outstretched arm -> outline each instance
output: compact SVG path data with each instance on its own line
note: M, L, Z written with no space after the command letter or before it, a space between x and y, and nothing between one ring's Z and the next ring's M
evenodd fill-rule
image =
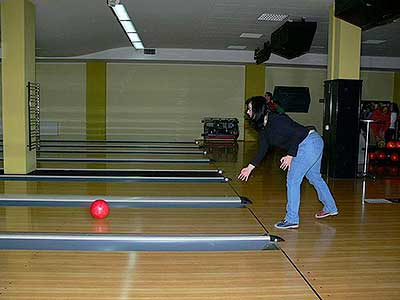
M293 157L294 156L288 155L285 156L280 159L281 164L280 167L282 170L286 170L286 169L290 170L290 167Z
M238 177L238 179L242 180L247 181L251 173L255 167L254 165L250 164L248 166L242 169Z
M242 169L238 177L238 179L242 180L247 181L251 173L254 169L261 161L264 157L269 147L269 145L267 139L265 135L261 133L259 137L259 145L258 150L255 156L252 161L248 164L248 166Z

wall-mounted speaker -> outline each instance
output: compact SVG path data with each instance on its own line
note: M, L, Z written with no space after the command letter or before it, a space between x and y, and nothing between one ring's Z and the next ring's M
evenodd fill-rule
M271 53L271 46L269 41L267 41L266 43L265 41L263 48L260 49L260 48L255 49L254 56L255 61L256 59L256 64L260 64L268 60L269 60Z
M316 30L317 26L317 22L293 21L288 21L275 31L271 35L271 41L272 53L276 54L285 58L290 59L297 57L309 52Z

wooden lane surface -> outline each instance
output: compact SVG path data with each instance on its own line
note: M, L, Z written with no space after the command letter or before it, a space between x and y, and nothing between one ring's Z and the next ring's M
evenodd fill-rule
M86 168L93 169L91 168L110 169L150 169L173 170L208 170L217 168L214 164L192 163L178 163L180 164L172 163L93 163L71 162L40 162L37 164L38 168L62 168L66 169L73 168Z
M46 182L20 181L0 181L0 193L11 194L54 194L61 195L65 194L80 195L92 195L137 196L227 196L236 196L236 194L228 184L222 183L172 183L132 182L121 183L115 182L54 182L50 181Z
M108 150L113 149L117 150L120 149L137 149L152 150L156 149L165 150L197 150L202 148L197 145L193 144L192 145L186 144L166 144L144 143L111 143L105 144L91 143L87 144L77 143L66 143L58 144L52 143L50 144L46 143L42 143L40 148L44 150L53 149L61 149L74 150L81 149L79 150L100 149Z
M25 300L29 299L54 300L83 300L90 299L109 300L126 299L145 300L152 299L191 300L198 299L229 300L290 299L297 300L317 298L279 251L241 252L194 252L190 253L108 252L18 251L0 251L0 293L0 299Z
M314 215L322 207L312 186L305 180L302 185L300 216L300 228L296 230L279 230L274 228L273 224L285 216L286 196L285 172L280 171L276 163L281 156L271 153L267 159L247 183L235 180L230 183L242 196L246 196L253 201L252 211L270 233L283 237L286 242L279 244L283 250L317 292L322 299L400 299L400 227L399 219L400 211L400 204L361 204L362 182L358 179L329 179L328 183L337 202L340 215L320 220L315 219ZM367 198L381 198L385 196L399 197L399 186L392 182L379 180L367 182ZM242 166L238 164L226 164L226 174L239 172ZM250 160L250 153L245 153L244 161Z
M33 293L39 299L51 299L55 295L60 299L87 299L95 296L99 299L119 299L123 296L128 299L318 299L281 251L222 253L134 253L134 276L117 268L121 265L130 271L126 258L114 257L128 253L57 252L1 251L0 258L7 269L0 268L0 299L33 299L28 295ZM278 168L279 154L270 153L271 160L265 161L247 184L234 179L230 184L239 194L249 197L254 203L252 211L270 232L286 239L280 245L291 261L323 299L398 299L400 294L398 282L400 266L399 243L400 231L398 219L400 206L396 204L361 204L361 182L352 180L330 180L329 184L337 201L340 212L339 216L316 221L313 215L321 206L312 187L306 181L302 186L301 222L298 230L275 230L273 224L284 216L286 201L285 173ZM135 193L151 195L192 195L196 194L203 195L224 193L220 189L223 185L186 185L187 189L180 184L154 185L107 184L105 189L102 184L73 184L65 186L63 182L58 188L65 193L107 191L114 194L131 195ZM233 177L249 161L254 144L250 144L236 161L225 162L217 161L216 166L224 168L226 176ZM93 281L83 284L81 274L87 274L91 277L106 274L106 279L102 277L93 284L104 288L104 293L98 292L100 288L86 289ZM93 257L112 257L109 261L113 268L102 273L97 268L101 268ZM32 188L44 194L50 185L40 183ZM137 284L126 289L122 288L120 277ZM51 270L42 272L32 267L32 262ZM70 263L83 269L65 269ZM389 188L382 183L375 188L383 190ZM55 256L60 257L61 272L57 269L58 262ZM49 189L57 194L57 184ZM10 283L2 278L14 278ZM199 268L207 273L209 277L200 272ZM6 190L19 189L7 186Z
M111 208L109 216L105 219L100 220L92 218L88 208L42 207L0 207L0 232L24 232L93 233L119 233L152 234L223 234L250 233L263 234L264 230L247 209L237 209L233 208L221 209L167 209Z
M400 230L399 221L400 207L396 204L366 204L363 209L357 200L356 202L351 200L347 203L340 203L340 214L335 217L319 220L313 218L314 209L310 207L302 209L300 228L296 230L289 230L285 231L275 229L271 221L283 212L281 205L271 206L267 208L254 208L254 212L272 234L278 234L287 241L280 246L294 262L304 275L313 285L323 299L343 299L347 297L354 299L397 299L400 294L400 288L398 284L400 275Z
M206 159L207 157L203 155L195 154L123 154L109 153L105 154L99 153L101 154L87 153L42 153L37 157L42 158L101 158L124 159L181 159L189 159L193 160Z
M91 168L110 169L141 169L182 170L203 170L216 169L217 167L214 163L210 162L211 163L155 163L151 162L147 163L138 163L134 162L126 163L127 162L122 163L118 162L119 163L89 162L88 163L82 162L77 162L71 161L67 162L50 161L46 162L37 162L37 168L62 168L66 169L77 168L86 168L93 169ZM3 168L3 163L4 162L0 161L0 167ZM197 159L204 158L206 157L197 156Z
M179 253L105 252L19 251L0 251L0 292L0 299L112 299L221 299L317 299L313 293L280 252L272 251L220 253ZM112 210L112 214L105 220L93 220L83 209L73 209L69 211L62 209L22 208L15 207L7 212L16 221L9 223L8 229L25 230L28 226L38 230L46 229L83 232L134 232L132 228L141 233L262 233L263 229L251 215L247 209L224 209L220 210L204 209L180 209L178 216L174 209L129 209ZM108 187L114 194L132 192L132 186L138 187L135 192L157 195L173 191L174 195L195 195L226 194L226 184L221 192L222 185L208 184L204 186L183 184L163 185L146 184L136 185L114 184ZM75 186L74 190L89 189L81 184L65 186L56 184L50 189L55 192L61 190L71 194L71 187ZM49 190L51 185L47 183L40 183L29 188L40 192ZM23 190L28 183L14 186L15 190ZM93 191L103 186L88 184ZM13 189L7 185L7 190ZM0 219L9 220L3 216Z
M400 177L396 177L398 178L385 179L369 180L366 181L366 192L365 194L366 198L400 198Z

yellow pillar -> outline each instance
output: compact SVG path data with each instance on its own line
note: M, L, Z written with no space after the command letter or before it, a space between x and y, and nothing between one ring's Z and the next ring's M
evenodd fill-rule
M329 20L330 20L329 27L328 52L328 80L339 79L354 79L358 80L360 76L361 36L361 28L339 19L334 16L334 5L331 5L330 9Z
M106 62L88 62L86 66L86 85L87 89L86 98L86 133L88 141L97 139L104 140L106 139Z
M397 103L400 107L400 72L396 72L395 74L394 72L394 77L393 94L393 102Z
M264 95L265 91L265 65L263 64L258 65L253 64L249 65L246 65L245 70L245 98L247 99L253 96L257 96ZM244 138L247 141L253 141L257 140L257 134L254 129L251 128L246 120L244 120L244 131L245 129Z
M28 147L29 141L29 119L27 102L28 92L27 86L28 82L35 82L35 7L31 1L27 0L6 0L1 5L1 37L2 59L2 90L3 142L4 172L8 174L24 174L28 173L36 168L36 151L30 151Z

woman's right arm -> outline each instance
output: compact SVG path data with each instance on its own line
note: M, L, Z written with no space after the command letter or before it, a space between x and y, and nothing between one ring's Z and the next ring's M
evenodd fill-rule
M255 155L251 161L250 164L252 164L254 166L258 166L261 162L265 156L269 148L269 144L267 140L267 138L265 132L261 131L259 135L259 142L258 149Z
M251 173L259 164L264 157L269 147L266 136L265 136L262 131L259 136L259 145L258 150L254 158L248 165L248 166L242 169L238 177L238 179L239 179L247 181Z

